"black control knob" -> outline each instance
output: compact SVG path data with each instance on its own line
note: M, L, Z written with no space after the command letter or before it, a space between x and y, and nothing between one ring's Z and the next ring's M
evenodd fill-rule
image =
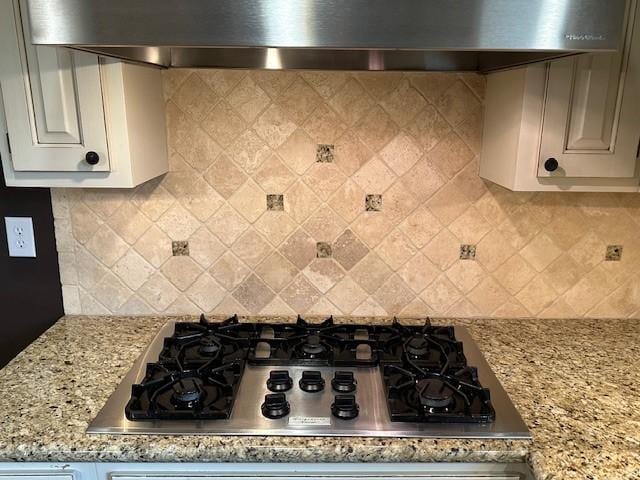
M286 395L283 393L274 393L265 395L265 400L261 407L262 414L266 417L272 419L276 419L281 418L289 414L290 410L290 404L286 399Z
M334 402L331 406L331 410L333 415L341 419L346 419L344 420L352 419L358 416L359 412L359 407L357 403L354 395L336 395L334 401Z
M270 391L277 392L283 392L291 389L293 385L293 381L287 370L275 370L270 372L269 377L267 381L267 387Z
M94 165L98 164L100 159L98 154L94 151L90 151L86 153L85 157L85 161L90 165Z
M334 390L343 393L348 393L353 392L356 388L356 381L354 377L353 372L347 371L336 371L331 383Z
M545 170L549 172L554 172L559 166L559 165L558 161L554 158L549 158L545 161L544 166Z
M325 382L321 375L321 371L304 371L300 380L299 385L302 390L306 392L318 392L324 390Z

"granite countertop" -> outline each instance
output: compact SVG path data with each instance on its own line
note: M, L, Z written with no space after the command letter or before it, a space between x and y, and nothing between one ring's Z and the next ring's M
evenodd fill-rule
M167 317L64 317L0 372L0 461L211 461L392 462L473 461L529 462L538 479L640 479L640 372L637 367L640 356L640 320L435 320L436 324L450 323L467 326L531 430L534 441L334 438L186 436L170 437L87 435L85 429ZM383 323L382 319L337 318L338 321Z

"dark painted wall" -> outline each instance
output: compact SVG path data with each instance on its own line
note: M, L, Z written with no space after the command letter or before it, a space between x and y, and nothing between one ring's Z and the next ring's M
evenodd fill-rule
M0 164L0 367L4 365L63 315L62 297L54 233L50 194L49 189L6 187ZM8 253L4 216L29 216L33 219L37 258L9 258Z

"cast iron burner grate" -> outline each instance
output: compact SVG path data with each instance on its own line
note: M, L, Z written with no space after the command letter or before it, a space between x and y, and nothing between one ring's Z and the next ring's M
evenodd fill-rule
M167 362L176 361L182 370L195 369L205 365L219 365L235 361L244 361L252 340L256 335L255 326L247 323L240 323L236 315L222 322L211 323L202 315L199 323L189 322L176 323L174 334L170 337L165 338L163 348L159 356L159 362Z
M230 417L235 396L243 368L243 362L234 362L218 366L205 365L197 370L181 370L178 364L149 364L143 382L132 386L132 396L125 409L126 417L130 420L165 419L225 419Z
M479 384L476 368L466 367L459 369L449 369L445 367L440 372L421 369L414 364L402 365L387 365L382 369L391 421L435 423L487 423L495 420L495 412L490 401L490 393Z
M377 327L376 336L380 353L380 362L384 364L392 363L399 364L408 359L414 364L421 368L432 369L438 369L446 364L453 368L461 368L468 364L463 352L463 344L456 340L454 327L448 326L432 326L428 319L423 326L403 326L395 319L391 326L387 327L383 326Z
M355 325L335 325L332 316L318 324L310 324L299 316L295 324L262 324L257 326L259 335L250 348L248 359L249 363L256 365L289 366L297 365L310 366L342 366L361 367L374 366L378 365L377 348L377 342L374 335L374 327Z

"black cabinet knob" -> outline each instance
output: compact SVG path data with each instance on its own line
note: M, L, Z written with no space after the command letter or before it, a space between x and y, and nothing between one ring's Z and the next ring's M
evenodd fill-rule
M98 154L94 151L90 151L86 153L85 157L85 161L90 165L94 165L98 164L100 159Z
M544 166L545 170L549 172L553 172L557 169L559 165L557 160L554 158L549 158L545 161Z

